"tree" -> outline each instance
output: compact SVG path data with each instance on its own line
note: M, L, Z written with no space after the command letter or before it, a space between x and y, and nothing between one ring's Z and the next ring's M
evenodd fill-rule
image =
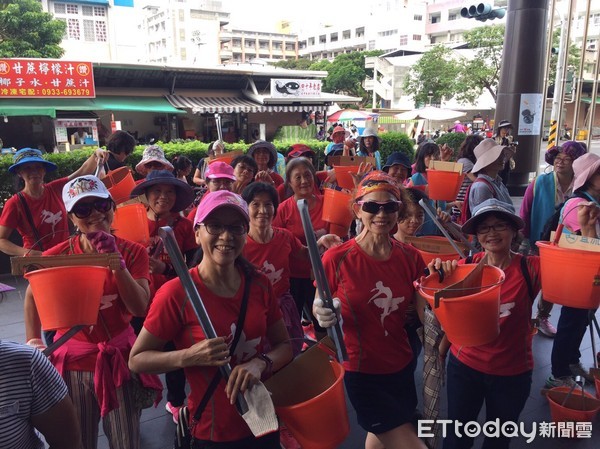
M40 1L34 0L0 0L0 57L5 58L17 57L28 58L60 58L65 51L59 46L65 34L66 25L63 21L54 19L52 15L43 11Z
M571 44L569 47L569 52L566 64L575 79L578 77L579 66L581 58L581 48L575 44ZM552 87L552 92L555 83L557 62L560 55L556 54L550 54L550 63L548 77L548 85ZM552 41L552 47L558 51L560 44L560 36L561 30L557 29L553 32Z
M304 70L308 70L313 63L310 59L304 58L299 58L297 59L292 59L280 60L273 64L275 66L287 69Z
M452 97L457 93L456 81L460 71L460 65L454 56L452 50L442 45L436 45L430 50L424 53L419 60L410 70L404 82L404 89L414 97L415 103L420 104L427 104L431 95L431 102L436 103L440 103L443 97L447 99Z
M484 90L488 91L495 101L496 100L499 80L505 30L505 25L493 25L476 28L466 32L464 36L469 48L474 51L472 58L461 60L460 69L456 85L457 89L456 94L457 100L464 103L474 103Z

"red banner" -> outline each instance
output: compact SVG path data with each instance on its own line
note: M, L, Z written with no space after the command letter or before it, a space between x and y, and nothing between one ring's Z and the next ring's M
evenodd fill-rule
M95 98L95 91L92 66L92 62L80 62L44 59L0 59L0 97L36 98L61 97Z

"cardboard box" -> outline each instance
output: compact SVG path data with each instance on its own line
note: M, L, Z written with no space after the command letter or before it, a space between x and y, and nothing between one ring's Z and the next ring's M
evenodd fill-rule
M444 171L455 172L462 173L463 165L462 163L454 162L447 162L443 161L431 160L429 165L429 169Z
M103 254L93 253L91 254L77 254L50 256L33 256L21 257L19 256L11 257L11 274L21 276L26 272L46 268L65 266L99 266L108 267L112 270L120 269L120 259L121 257L119 253L113 253Z
M410 244L423 251L424 251L436 254L456 254L456 251L447 239L438 239L423 237L406 236L406 243ZM466 254L469 250L468 246L460 242L456 242L454 243Z
M600 239L580 236L579 235L562 233L558 242L558 246L563 248L580 250L596 252L600 252ZM551 232L550 242L554 241L556 232Z
M374 157L352 156L332 156L327 159L329 166L356 166L362 163L370 163L374 166L376 166L376 160Z

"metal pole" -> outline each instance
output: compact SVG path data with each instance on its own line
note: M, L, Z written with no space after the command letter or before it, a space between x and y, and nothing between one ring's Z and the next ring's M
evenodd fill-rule
M556 3L556 0L552 0L550 6L550 18L549 33L546 48L546 62L545 66L542 91L544 100L543 102L544 106L542 112L542 125L547 121L546 112L546 108L548 96L547 96L549 81L550 66L551 60L552 39L554 27L554 15ZM555 137L552 141L552 128L553 124L552 119L549 122L548 148L555 144Z
M574 77L574 83L576 80L575 90L575 107L574 109L572 139L576 140L579 129L578 123L579 121L579 116L581 96L583 84L583 72L586 53L586 49L589 25L589 21L591 4L591 0L587 0L587 3L585 16L582 43L582 50L577 77Z
M555 87L554 98L558 100L558 113L555 117L557 122L558 135L557 142L560 142L563 119L564 88L566 80L566 62L568 59L570 39L570 35L572 19L577 0L570 0L567 15L567 21L562 24L560 49L559 52L559 60L561 64L560 72L557 64L557 69ZM563 40L563 35L567 35L564 38L564 43ZM558 89L558 96L557 93L557 87Z
M597 91L598 83L598 78L600 70L600 45L596 52L596 61L591 96L591 100L589 112L589 126L587 126L588 132L586 142L588 150L589 151L591 143L592 131L596 106Z

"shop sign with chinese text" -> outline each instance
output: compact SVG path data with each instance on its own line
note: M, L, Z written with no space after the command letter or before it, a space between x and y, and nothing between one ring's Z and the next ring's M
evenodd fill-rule
M321 97L321 80L303 79L271 79L271 97L275 97L279 98L286 97L296 97L300 98L313 97Z
M81 62L45 59L0 59L0 97L35 98L66 98L95 98L95 93L92 62Z

